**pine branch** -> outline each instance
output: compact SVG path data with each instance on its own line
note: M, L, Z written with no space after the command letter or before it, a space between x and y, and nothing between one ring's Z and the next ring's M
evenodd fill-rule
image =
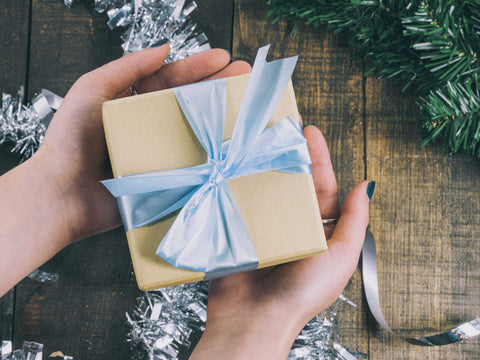
M270 9L269 14L275 20L284 19L297 21L293 32L295 36L300 20L316 28L325 23L329 29L336 33L346 31L350 34L350 43L360 55L370 56L371 68L368 73L375 72L379 77L400 81L403 85L402 90L413 89L420 95L419 105L424 115L423 122L428 134L425 139L424 146L428 141L442 139L450 152L454 153L461 149L480 157L479 141L480 135L480 98L477 80L480 76L480 67L477 51L480 47L480 0L432 0L428 1L398 0L338 0L334 1L322 0L269 0Z

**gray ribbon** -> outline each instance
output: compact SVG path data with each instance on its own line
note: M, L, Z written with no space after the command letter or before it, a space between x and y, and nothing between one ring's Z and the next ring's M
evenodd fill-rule
M380 304L378 283L377 266L375 238L371 232L367 230L362 253L362 271L364 287L367 301L370 311L377 322L385 329L392 334L397 335L389 326L384 317ZM414 345L427 346L437 346L455 343L473 337L480 335L480 318L475 319L464 323L455 328L435 335L424 337L407 337L399 336L404 340Z

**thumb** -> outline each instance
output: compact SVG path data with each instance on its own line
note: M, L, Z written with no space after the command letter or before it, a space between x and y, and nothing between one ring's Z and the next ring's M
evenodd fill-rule
M347 196L341 210L341 216L329 241L328 240L329 251L331 255L346 265L350 265L349 269L353 272L357 265L359 256L363 245L366 231L369 221L369 203L375 188L375 181L364 181L356 186Z
M99 91L101 96L107 99L113 99L123 91L135 83L152 75L161 68L169 52L169 46L168 43L158 47L146 49L126 55L114 61L108 63L86 74L82 77L85 81L80 83L86 87L90 87L92 91Z

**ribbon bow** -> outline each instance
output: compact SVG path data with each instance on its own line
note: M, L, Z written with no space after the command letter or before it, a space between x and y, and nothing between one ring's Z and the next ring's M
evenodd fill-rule
M176 219L157 249L157 254L174 266L203 272L210 278L257 268L258 258L245 224L226 181L228 179L274 170L292 173L309 174L311 161L300 124L287 117L271 128L265 129L284 92L297 61L297 56L268 63L265 61L269 46L259 49L238 115L231 140L223 142L226 101L226 79L213 80L179 87L174 89L177 100L191 127L207 154L208 161L204 164L188 168L129 175L102 182L117 199L124 224L127 230L143 226L160 219L181 208Z

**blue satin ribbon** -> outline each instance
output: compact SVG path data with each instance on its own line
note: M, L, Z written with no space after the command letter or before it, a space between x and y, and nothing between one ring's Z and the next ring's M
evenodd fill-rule
M207 154L208 161L204 164L188 168L129 175L102 182L117 199L124 224L127 230L147 225L181 209L173 224L157 249L157 255L177 267L203 272L210 278L253 269L258 266L258 258L245 224L228 186L226 180L272 170L309 175L311 162L306 142L300 124L287 117L272 127L265 129L285 90L296 63L297 56L268 63L265 61L269 46L259 49L238 115L231 140L223 142L226 101L226 79L213 80L179 87L174 89L177 100L191 127Z

